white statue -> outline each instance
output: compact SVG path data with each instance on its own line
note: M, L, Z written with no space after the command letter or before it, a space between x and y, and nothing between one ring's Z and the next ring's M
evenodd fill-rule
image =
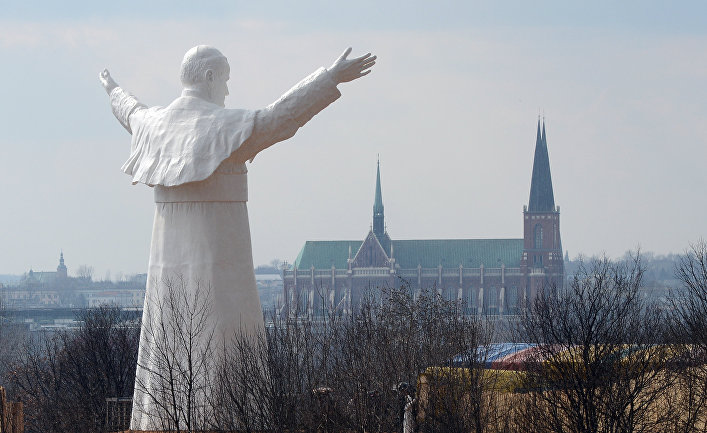
M130 156L121 169L132 177L133 182L153 186L156 206L149 263L146 303L151 299L160 299L160 282L173 278L209 285L213 308L213 323L217 337L230 338L243 330L263 330L262 313L255 281L247 207L247 169L245 163L273 144L291 137L316 114L339 97L338 84L359 78L369 73L376 60L370 53L354 59L347 59L351 49L347 49L329 69L321 68L297 84L274 103L260 110L224 109L230 69L226 57L213 47L200 45L191 49L185 54L181 67L182 95L165 107L148 108L117 85L106 69L98 76L109 96L114 115L132 135ZM131 430L156 430L157 421L138 410L133 410ZM138 364L149 363L150 343L142 330ZM139 407L146 397L136 388L133 404ZM146 374L145 369L138 366L137 379Z

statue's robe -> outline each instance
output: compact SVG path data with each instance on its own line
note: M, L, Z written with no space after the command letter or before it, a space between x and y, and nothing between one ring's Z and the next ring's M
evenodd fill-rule
M168 287L186 288L188 296L193 296L198 288L204 296L208 294L211 311L208 323L214 330L211 345L216 347L239 333L263 330L262 312L255 281L247 206L247 170L245 162L253 159L258 152L277 142L289 138L318 112L341 96L328 72L322 68L299 83L274 103L261 110L226 109L186 93L166 107L147 108L135 98L118 87L110 93L114 115L132 135L131 155L122 168L135 182L153 186L156 205L148 269L147 290L144 309L131 426L132 430L159 430L164 427L154 414L153 396L160 393L154 374L162 368L157 340L163 337L155 327L154 320L167 303ZM200 338L211 338L210 332L202 332ZM153 322L151 330L146 324Z

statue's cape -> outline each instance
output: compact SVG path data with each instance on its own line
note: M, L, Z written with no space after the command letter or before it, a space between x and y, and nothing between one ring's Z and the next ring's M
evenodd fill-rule
M122 168L123 172L132 176L133 184L142 183L152 186L157 185L174 186L190 182L204 180L212 174L223 160L229 157L251 134L253 130L255 112L250 110L226 109L196 97L182 96L173 101L169 106L138 109L130 115L130 126L132 130L131 154Z

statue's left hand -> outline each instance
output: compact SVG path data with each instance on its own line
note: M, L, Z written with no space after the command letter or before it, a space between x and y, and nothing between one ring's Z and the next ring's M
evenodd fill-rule
M118 85L111 76L108 70L104 69L99 75L99 79L104 88L109 95L112 90L118 86Z
M348 60L347 57L350 53L352 49L350 47L345 50L343 54L336 59L332 66L328 69L336 83L348 82L366 75L370 72L372 67L375 63L376 57L368 53L360 57Z

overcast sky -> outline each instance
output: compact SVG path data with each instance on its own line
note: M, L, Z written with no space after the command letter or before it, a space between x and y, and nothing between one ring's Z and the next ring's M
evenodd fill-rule
M680 252L705 235L707 163L707 2L603 1L584 2L552 1L388 1L329 2L321 1L213 1L206 7L191 1L3 1L0 17L0 125L0 274L55 269L61 248L71 275L82 264L94 266L98 276L146 272L154 206L150 187L133 185L119 169L127 157L130 137L113 117L97 75L106 66L119 84L150 105L166 105L180 93L178 70L184 51L197 44L211 44L222 50L232 66L228 107L255 108L265 106L310 72L330 64L349 45L356 55L371 51L380 58L369 77L339 86L344 96L311 121L294 138L265 151L249 167L249 206L255 265L277 258L292 261L306 240L363 239L371 225L376 158L379 153L387 228L393 239L467 238L522 238L522 208L528 200L538 112L544 112L556 203L561 207L561 236L569 255L606 253L614 257L637 247L658 253Z

